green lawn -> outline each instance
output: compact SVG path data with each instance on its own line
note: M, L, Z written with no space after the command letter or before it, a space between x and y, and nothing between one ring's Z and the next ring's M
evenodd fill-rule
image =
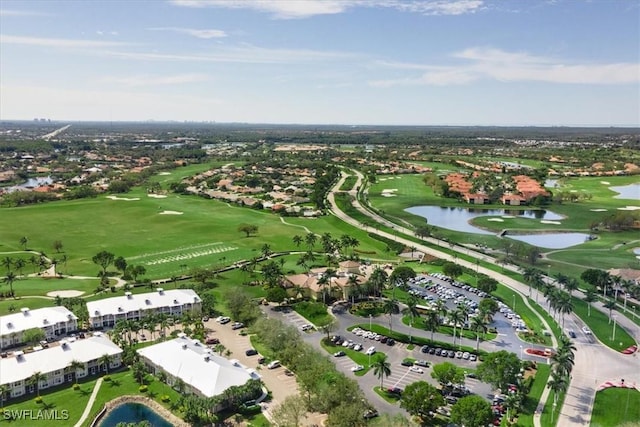
M534 381L529 392L525 397L521 411L521 413L518 417L518 425L525 426L533 426L533 417L541 396L545 388L550 372L550 365L539 363L537 365L537 370Z
M383 399L389 403L393 404L397 403L401 400L400 396L394 393L389 393L386 389L382 389L378 386L374 387L375 394L377 394Z
M636 344L634 339L623 329L618 325L616 325L615 340L613 340L613 331L614 321L609 322L609 318L607 314L601 312L593 308L591 310L591 314L589 317L587 303L580 299L573 297L574 312L586 323L593 333L602 343L615 350L621 351L632 345ZM612 314L616 314L615 309Z
M334 318L327 311L327 306L323 303L312 301L304 301L293 305L294 310L298 313L304 317L311 323L317 326L325 325L330 322Z
M591 427L612 427L625 425L634 426L640 425L640 392L634 389L614 388L609 388L604 390L597 392L592 412Z
M94 292L100 283L99 278L91 279L48 278L41 278L30 277L17 280L12 285L16 296L23 296L46 295L48 292L64 290L77 290L89 294ZM2 288L8 290L7 286Z
M23 399L5 406L4 409L8 411L21 410L29 410L36 411L40 409L57 410L59 415L64 410L68 412L68 419L48 420L46 426L59 426L64 427L75 424L80 418L87 404L98 378L93 378L85 382L80 382L80 390L74 390L71 385L67 384L63 386L50 389L42 390L41 395L43 403L39 404L35 402L35 398ZM103 381L94 403L89 417L83 425L88 427L106 402L123 395L142 395L138 390L139 385L134 380L130 371L126 370L110 374L111 381ZM144 395L152 398L169 409L179 398L179 394L168 386L156 380L152 376L147 375L148 392ZM35 425L32 420L12 420L7 424L17 427L23 426L27 427ZM170 402L162 402L161 397L167 394L170 398Z
M14 312L19 312L20 309L26 307L26 308L35 309L46 307L50 307L55 305L55 301L51 299L28 297L23 298L19 296L17 299L9 298L0 300L0 316L6 315Z

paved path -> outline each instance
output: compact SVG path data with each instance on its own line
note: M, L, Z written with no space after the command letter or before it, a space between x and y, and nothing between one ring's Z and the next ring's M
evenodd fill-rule
M80 419L73 427L81 427L88 417L90 413L94 403L96 397L103 381L101 376L96 382L93 390L89 400Z

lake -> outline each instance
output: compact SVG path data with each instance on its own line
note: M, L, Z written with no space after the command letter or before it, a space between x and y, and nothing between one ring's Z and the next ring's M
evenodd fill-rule
M571 233L543 233L520 235L506 235L505 237L527 243L542 248L557 249L561 249L581 244L589 240L589 234L581 233Z
M145 420L150 422L153 427L172 427L173 425L147 406L139 403L125 403L118 406L107 415L99 424L100 427L114 427L119 423L137 423Z
M427 218L428 224L456 231L479 234L494 235L498 233L485 230L474 226L469 223L470 219L480 216L501 216L505 215L540 220L562 220L562 216L550 211L538 210L487 209L477 208L443 207L435 206L416 206L404 210L409 213ZM507 223L508 219L505 219L505 228L508 228Z

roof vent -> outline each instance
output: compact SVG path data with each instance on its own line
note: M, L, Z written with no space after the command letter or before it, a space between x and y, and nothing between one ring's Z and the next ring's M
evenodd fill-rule
M45 325L49 323L48 319L44 318L46 319L43 319L43 324L45 324Z
M185 350L187 349L187 344L185 343L182 344L182 349Z
M149 299L145 299L145 304L150 305L151 305L151 300Z
M8 322L7 324L7 328L10 329L11 329L15 326L11 323L13 322Z
M118 307L118 311L121 312L123 311L123 308L122 307Z
M184 339L186 338L186 334L182 332L178 333L177 336L179 338Z
M164 295L164 289L162 288L158 288L156 289L157 291L160 295Z
M95 310L94 313L95 316L99 316L100 315L100 311L99 310Z
M125 297L126 295L127 299L132 299L132 293L130 292L125 292Z
M21 308L21 312L26 316L29 315L29 308Z
M176 299L174 299L173 302L175 304L179 304L178 300Z
M73 319L73 315L74 314L70 313L68 315L67 313L67 318L69 319Z
M208 362L210 360L210 356L209 354L205 354L204 356L204 360Z

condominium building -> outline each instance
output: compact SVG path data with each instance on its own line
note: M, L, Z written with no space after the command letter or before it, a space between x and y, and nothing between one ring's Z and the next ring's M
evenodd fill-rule
M89 321L92 328L97 329L114 326L118 320L139 320L150 314L180 315L186 312L201 313L201 300L194 290L188 289L165 290L158 287L155 292L136 294L125 291L125 295L87 302L87 307L89 315Z
M47 339L51 339L68 334L77 330L77 317L70 311L67 308L60 306L48 307L32 310L28 308L22 308L20 312L14 313L0 317L0 349L4 349L20 345L24 343L24 331L35 328L42 329Z

